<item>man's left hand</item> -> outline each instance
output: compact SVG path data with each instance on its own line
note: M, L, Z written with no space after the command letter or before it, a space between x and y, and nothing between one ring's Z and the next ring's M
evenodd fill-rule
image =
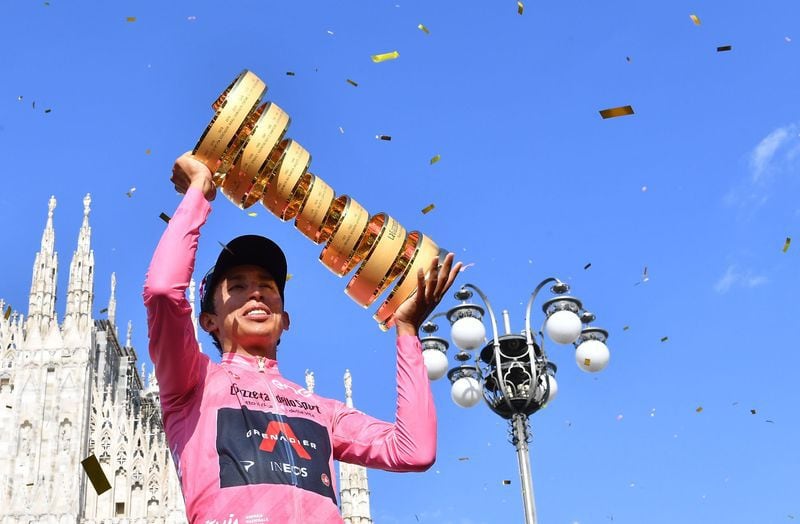
M449 253L440 266L438 257L432 260L428 271L427 279L421 267L417 273L418 285L415 294L405 300L395 312L393 316L398 335L412 335L417 336L419 329L424 321L434 310L453 283L462 266L460 261L453 266L454 253Z

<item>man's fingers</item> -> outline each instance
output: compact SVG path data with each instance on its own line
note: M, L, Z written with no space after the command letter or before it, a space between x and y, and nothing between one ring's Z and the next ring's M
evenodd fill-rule
M435 292L436 296L441 298L442 295L446 292L449 287L448 281L451 273L451 268L454 257L454 253L448 253L439 269L439 272L437 284Z

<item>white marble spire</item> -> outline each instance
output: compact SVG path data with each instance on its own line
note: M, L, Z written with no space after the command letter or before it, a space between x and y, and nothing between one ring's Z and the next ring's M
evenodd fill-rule
M191 309L191 317L194 330L195 339L198 340L198 346L201 353L203 352L202 345L199 340L198 333L198 318L196 312L195 302L196 296L195 289L196 291L196 284L194 279L192 277L189 284L189 295L188 299Z
M56 205L56 198L51 195L48 205L48 216L45 228L42 235L40 249L35 258L29 302L27 329L27 340L32 345L38 345L49 330L51 322L56 322L55 306L58 260L54 247L55 235L53 225L53 216Z
M313 371L306 369L305 374L305 378L306 388L310 393L314 393L315 384L315 380Z
M91 240L91 228L89 224L89 217L91 198L90 193L83 198L84 210L83 222L80 229L77 248L71 261L64 329L68 336L77 334L86 335L91 322L91 312L93 301L94 257L90 244Z
M346 524L372 524L370 509L370 502L366 468L352 464L340 462L339 466L340 472L340 490L341 512L343 520ZM353 409L352 390L352 377L348 368L344 375L345 397L346 406Z
M111 279L111 289L109 301L108 306L108 319L111 325L115 325L116 307L116 299L115 295L116 287L116 279L115 274L116 273L112 272Z

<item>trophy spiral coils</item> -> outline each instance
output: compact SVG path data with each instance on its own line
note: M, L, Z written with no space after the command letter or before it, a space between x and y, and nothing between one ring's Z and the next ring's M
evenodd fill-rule
M268 86L251 71L244 70L211 106L216 113L192 153L214 173L214 183L228 199L244 210L258 201L282 221L294 219L296 228L315 244L325 243L319 260L336 275L343 276L361 264L344 290L356 302L366 309L394 282L394 287L373 316L383 331L393 327L393 313L417 288L417 273L420 268L425 271L433 258L444 254L433 240L418 231L407 232L401 224L384 212L372 216L354 199L346 195L336 196L333 189L320 178L308 171L312 155L297 142L285 136L291 118L273 102L261 103Z

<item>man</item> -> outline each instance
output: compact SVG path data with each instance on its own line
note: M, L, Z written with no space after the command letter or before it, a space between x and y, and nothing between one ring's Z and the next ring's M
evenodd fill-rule
M393 471L426 471L435 460L437 419L417 334L420 326L451 286L461 266L450 253L439 268L433 259L427 277L419 271L417 292L400 306L395 314L397 337L397 403L395 424L376 420L339 402L314 395L279 375L275 350L291 320L284 308L286 261L280 248L267 238L249 235L232 240L223 250L201 286L201 327L211 335L223 356L219 365L198 351L185 290L193 272L200 227L206 222L216 192L209 169L187 153L176 160L171 181L184 197L162 237L151 261L143 294L148 313L149 348L159 384L164 427L176 465L190 522L204 523L319 523L342 522L336 503L333 459Z

